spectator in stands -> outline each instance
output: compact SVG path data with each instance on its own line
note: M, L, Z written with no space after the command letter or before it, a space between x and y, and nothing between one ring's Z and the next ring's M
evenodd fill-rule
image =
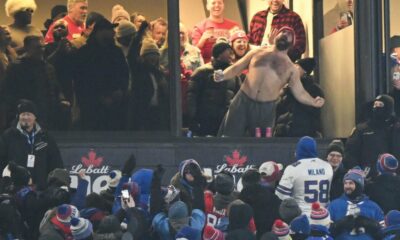
M322 207L318 202L316 202L312 204L312 210L310 216L310 232L308 240L309 239L317 239L332 240L334 239L330 236L329 227L330 229L331 220L329 212L326 208Z
M57 145L53 138L37 123L37 112L35 104L32 101L24 100L18 104L17 111L18 121L17 125L10 128L0 137L0 169L3 169L10 161L14 161L19 165L26 166L32 175L33 185L34 183L39 191L44 190L47 185L47 174L56 168L62 168L63 164L59 150Z
M59 87L54 67L44 60L44 46L42 37L34 36L28 36L24 41L24 48L26 52L19 62L11 65L8 67L6 74L3 91L4 97L7 105L8 119L10 123L15 117L15 108L19 99L27 99L33 101L38 106L36 116L40 119L40 123L45 127L49 129L54 128L56 123L53 121L55 112L60 107L69 107L70 103L65 98Z
M275 189L277 184L282 176L283 171L283 165L279 163L277 163L273 161L268 161L263 163L262 163L259 168L259 172L261 175L261 184L269 189L273 192L275 192Z
M320 137L322 136L321 132L322 128L321 123L321 109L303 104L298 101L290 90L290 87L285 87L279 103L277 107L277 118L274 136L279 137L298 137L305 136ZM310 75L313 71L315 66L315 62L313 58L304 58L296 61L295 65L300 73L301 82L305 90L313 97L319 96L324 97L324 93L317 83L314 82L314 78Z
M233 56L233 52L231 46L225 42L220 42L213 46L213 59L211 63L205 65L194 72L189 82L188 93L188 108L190 128L196 135L203 136L216 136L218 132L219 126L223 119L227 111L231 101L240 88L241 82L240 77L235 77L224 82L219 83L214 81L213 76L214 71L219 69L223 70L229 67L231 64Z
M159 49L160 48L161 48L165 42L167 34L168 26L168 25L167 21L162 18L158 18L150 23L150 29L152 38L156 43Z
M125 57L127 57L129 50L130 45L132 41L132 40L136 33L136 29L134 25L129 21L123 20L121 20L116 28L116 42L117 46L121 48L123 52Z
M376 202L382 209L385 214L392 210L400 210L400 179L397 175L396 172L398 168L398 161L393 155L385 153L380 155L377 161L377 168L378 176L374 177L372 183L366 185L366 193L372 201Z
M73 75L73 55L75 51L72 46L71 42L66 38L68 34L68 26L66 20L60 19L54 23L53 32L54 41L52 43L46 44L45 49L45 59L55 68L55 72L59 85L60 90L64 95L65 99L72 105L74 104ZM54 122L57 123L57 130L67 130L71 128L72 124L72 115L70 105L65 107L56 109L55 118Z
M87 16L88 8L88 1L86 0L68 0L68 5L67 3L68 10L68 14L62 19L65 20L68 24L68 34L67 39L70 40L80 37L82 32L85 30L85 21ZM54 41L53 36L53 29L54 25L55 24L51 25L46 35L45 40L46 43L50 43Z
M96 22L93 31L89 37L86 45L79 49L76 55L75 62L75 81L77 101L80 108L80 112L82 128L86 130L114 130L125 128L126 108L124 104L124 98L126 97L129 77L129 69L122 50L115 45L114 34L114 25L107 20L103 18Z
M145 16L140 13L136 12L135 12L130 16L130 20L135 26L137 31L138 30L139 30L141 25L143 21L147 21L146 20Z
M229 31L234 28L239 28L238 24L230 19L224 18L224 0L207 0L207 10L210 12L210 16L196 25L192 33L192 43L200 49L205 63L211 62L213 44L214 45L219 37L224 37L228 40L230 36Z
M304 214L309 214L311 211L311 203L318 201L322 206L326 206L329 201L329 188L333 174L332 168L330 164L321 159L318 158L316 145L316 141L312 137L304 136L298 142L296 148L295 156L297 161L291 165L287 166L279 183L276 189L275 193L281 200L291 197L295 199Z
M95 23L101 19L104 19L105 17L99 13L95 12L90 12L87 17L86 20L85 24L85 28L82 32L80 37L75 38L71 40L70 41L74 47L74 48L78 49L85 45L90 35L93 30Z
M54 209L51 214L43 219L40 226L40 235L39 240L60 239L74 239L72 235L70 227L72 223L70 223L72 218L79 218L79 210L75 206L67 204L63 204Z
M9 30L12 40L11 46L16 49L18 53L22 53L22 49L25 37L30 36L43 36L40 30L34 26L31 25L33 13L37 10L37 6L34 0L7 0L5 6L5 10L8 17L12 17L15 21L9 25Z
M339 197L343 194L343 178L346 173L346 171L342 163L342 162L344 155L344 146L341 140L333 140L328 146L328 148L326 152L326 159L328 163L332 166L333 171L333 175L331 184L330 189L330 200L333 201L333 200L338 198Z
M131 118L129 121L130 129L151 131L166 130L169 128L169 87L166 79L161 69L159 61L160 55L159 49L155 42L151 39L146 39L141 46L139 61L135 61L133 70L131 68L133 79L131 96L132 95Z
M345 146L345 158L343 162L345 168L349 169L355 166L360 166L367 174L367 176L376 176L376 159L380 154L387 153L393 154L394 156L398 157L400 148L399 136L400 132L400 127L397 119L393 116L394 112L394 101L392 97L382 94L375 98L372 110L372 115L370 119L357 125L348 139Z
M115 192L120 180L122 174L120 170L114 170L109 173L109 177L107 181L107 185L108 184L106 189L100 192L100 196L101 196L105 203L105 207L108 212L112 212L112 207L113 205Z
M239 199L246 203L250 205L253 211L254 215L254 219L257 231L257 238L261 237L264 233L270 231L272 227L274 220L279 217L279 207L281 203L280 199L270 190L260 184L261 176L259 172L255 169L248 169L242 176L242 182L243 188L239 195Z
M339 198L331 202L328 209L333 223L331 227L333 239L349 239L356 236L360 239L380 239L381 229L380 225L383 226L384 217L383 212L379 206L365 195L364 194L364 172L360 169L351 169L344 177L343 181L344 187L344 194Z
M53 23L58 20L63 18L68 14L68 10L66 5L55 5L51 10L51 18L46 20L44 23L45 30L42 31L42 32L44 36L46 35L48 30Z
M285 198L281 203L279 207L279 215L281 219L285 222L292 223L293 220L301 215L302 215L302 211L294 198Z
M254 15L252 19L250 24L249 37L249 43L256 46L273 45L273 40L274 32L279 29L285 26L293 29L295 33L295 38L294 45L289 49L288 54L292 61L294 61L301 58L301 55L305 52L306 44L306 38L304 26L300 16L296 13L289 9L284 6L284 0L267 0L269 6L267 10L260 11Z
M11 46L11 37L7 26L0 26L0 92L2 92L2 88L4 84L4 80L6 73L7 70L9 66L10 65L16 61L17 57L17 55L15 51ZM5 99L1 98L0 101L0 130L1 132L7 128L7 120Z
M115 24L120 22L121 21L130 21L130 16L128 12L126 11L122 5L121 5L118 4L113 6L112 11L111 23Z
M249 51L250 51L250 47L246 33L242 30L238 29L234 30L229 34L231 35L229 41L231 45L235 55L234 63L240 59Z
M73 236L74 240L89 240L93 239L93 228L92 223L88 220L84 218L77 218L73 217L75 218L71 218L70 224L70 228L72 236Z
M400 211L396 210L390 210L385 217L385 229L383 230L384 236L384 240L391 240L398 239L400 236Z
M391 37L391 43L390 47L391 51L391 72L392 80L391 78L393 88L391 94L393 97L395 101L395 112L397 116L400 116L400 36L396 35Z
M331 34L341 30L347 27L352 25L353 21L353 16L352 12L341 12L339 16L339 20L337 25L331 32Z

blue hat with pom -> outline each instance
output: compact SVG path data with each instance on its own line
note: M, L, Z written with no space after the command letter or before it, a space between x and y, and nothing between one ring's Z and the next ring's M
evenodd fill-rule
M92 235L93 231L93 228L91 223L89 220L82 218L72 218L70 222L70 227L72 235L73 236L75 240L82 240L87 238Z
M392 174L396 172L398 168L398 161L393 155L386 153L379 155L379 157L377 163L377 171L381 174Z

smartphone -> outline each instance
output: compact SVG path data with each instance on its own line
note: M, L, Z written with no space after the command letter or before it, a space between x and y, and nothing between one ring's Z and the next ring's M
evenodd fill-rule
M129 191L127 190L123 190L121 191L122 195L122 198L125 199L129 199L130 198L129 193Z

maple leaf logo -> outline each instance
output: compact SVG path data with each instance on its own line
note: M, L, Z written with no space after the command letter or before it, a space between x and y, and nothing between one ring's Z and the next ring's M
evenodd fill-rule
M237 165L238 166L242 167L247 161L247 156L241 156L240 152L238 150L234 150L232 153L232 156L225 156L225 159L228 165L231 166Z
M103 157L97 157L97 156L96 152L92 149L91 149L88 154L86 158L86 156L83 156L81 159L81 161L85 167L88 167L92 165L94 167L100 167L103 161Z

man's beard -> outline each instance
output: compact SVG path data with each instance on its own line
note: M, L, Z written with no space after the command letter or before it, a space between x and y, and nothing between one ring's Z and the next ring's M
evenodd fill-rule
M276 48L281 51L286 51L284 50L290 49L288 48L292 45L291 44L287 39L286 37L283 37L279 39L276 42Z

